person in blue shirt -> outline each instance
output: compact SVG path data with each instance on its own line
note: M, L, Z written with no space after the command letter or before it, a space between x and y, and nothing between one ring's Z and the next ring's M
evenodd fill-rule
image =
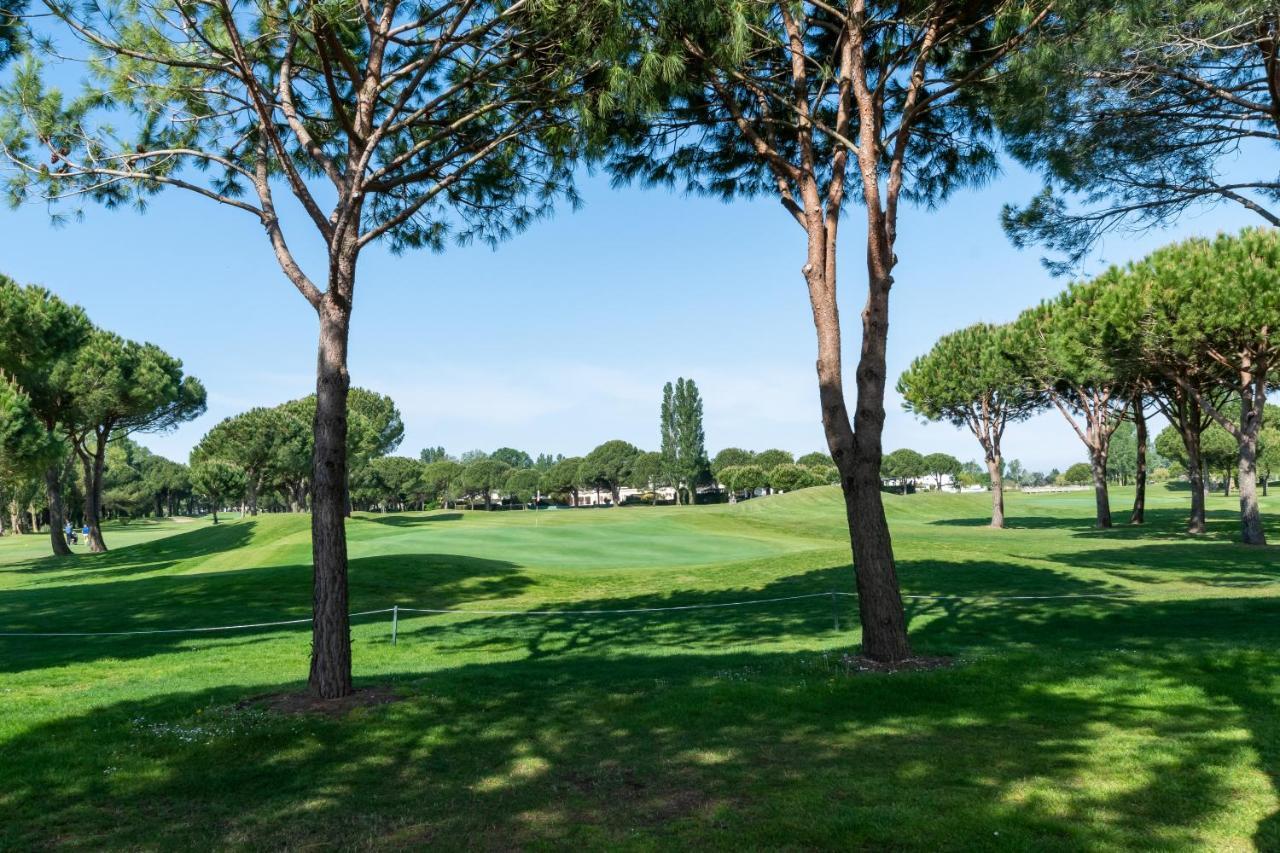
M88 524L84 524L82 530L82 534L86 541L88 541L90 533L90 528Z
M77 540L75 531L71 523L68 521L65 526L64 531L66 539L69 544L76 544Z

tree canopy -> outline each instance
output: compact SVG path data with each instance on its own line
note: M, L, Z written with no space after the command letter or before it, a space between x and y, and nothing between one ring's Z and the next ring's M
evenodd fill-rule
M1040 391L1028 386L1022 371L1012 356L1010 327L979 323L943 336L928 353L915 359L896 384L907 410L929 420L941 420L969 429L983 448L992 485L992 527L1003 527L1002 442L1008 424L1024 420L1044 406L1044 398Z
M1044 189L1023 207L1007 206L1002 220L1017 246L1040 243L1059 254L1049 265L1059 271L1076 265L1104 234L1114 231L1128 233L1169 224L1189 209L1222 203L1238 205L1272 225L1280 225L1276 176L1269 164L1280 144L1280 89L1277 85L1277 19L1274 6L1260 0L1226 3L1209 0L1128 0L1102 5L1069 3L1056 9L1056 26L1043 32L1034 49L1020 52L1001 81L999 122L1013 156L1043 175Z

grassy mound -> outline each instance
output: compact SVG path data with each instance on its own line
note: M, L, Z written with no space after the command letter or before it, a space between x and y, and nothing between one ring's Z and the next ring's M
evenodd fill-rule
M1091 494L1011 496L1009 531L986 529L986 495L885 496L917 651L960 658L959 667L935 672L848 675L839 658L857 646L856 603L824 596L739 607L600 615L419 614L402 616L395 647L386 615L353 620L357 681L403 696L337 716L282 714L242 700L301 688L310 644L307 624L218 633L66 638L0 638L0 848L347 847L766 847L1279 849L1280 557L1234 544L1234 501L1213 499L1210 535L1195 541L1180 533L1185 494L1156 494L1146 528L1091 529ZM728 506L534 512L361 515L350 521L352 609L599 610L711 604L853 590L841 498L825 487ZM270 622L309 615L309 518L262 516L223 523L136 522L107 530L111 553L52 561L37 536L0 539L0 631L113 631Z

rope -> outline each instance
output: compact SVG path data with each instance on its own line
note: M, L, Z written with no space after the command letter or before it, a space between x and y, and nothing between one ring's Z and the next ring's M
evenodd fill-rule
M398 607L399 612L442 614L509 615L600 615L679 611L743 606L822 597L830 599L832 592L823 592L792 596L718 603L663 607L616 609L520 610L441 609L426 609L403 607Z
M139 630L127 631L93 632L0 632L0 637L74 637L125 636L213 632L303 624L313 622L312 617L298 619L270 622L223 626ZM348 618L392 612L392 608L350 613Z
M586 616L684 611L749 606L816 598L857 597L857 592L831 591L789 596L716 603L658 607L615 609L568 609L546 610L480 609L434 609L397 606L348 614L350 618L390 613L457 614L508 616L548 616L553 615ZM0 637L81 637L153 635L216 632L306 624L313 621L312 617L289 620L221 626L98 632L0 632ZM1003 596L997 595L978 596L944 595L902 595L902 599L945 601L996 601L1116 598L1130 597L1124 591L1110 593L1089 593Z
M1000 601L1023 600L1070 599L1083 598L1106 598L1131 597L1125 592L1118 591L1113 593L1044 595L1010 596L989 595L983 596L963 596L955 595L951 596L937 595L902 595L903 599L932 600L944 601L949 600L971 600L976 601L989 600ZM856 593L842 593L837 594L855 596Z

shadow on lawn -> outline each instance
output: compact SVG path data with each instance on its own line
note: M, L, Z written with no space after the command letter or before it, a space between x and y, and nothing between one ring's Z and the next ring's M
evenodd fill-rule
M1070 566L1097 569L1122 578L1155 584L1172 581L1188 582L1213 587L1236 587L1280 583L1280 549L1273 545L1261 548L1229 543L1189 541L1180 543L1160 542L1130 545L1123 547L1044 554L1044 559Z
M411 847L638 846L1072 849L1204 846L1206 828L1231 832L1221 813L1235 808L1257 848L1278 848L1280 825L1264 813L1280 766L1280 656L1275 655L1280 599L1268 598L1153 602L1120 598L991 602L909 599L913 642L920 653L980 656L952 671L848 678L822 653L772 653L763 644L776 639L832 638L830 601L818 598L746 607L641 614L430 617L406 621L390 664L456 652L525 652L528 659L387 676L409 699L339 720L283 718L234 707L246 695L301 687L297 682L244 685L123 702L36 727L0 745L0 766L6 766L0 848L66 847ZM175 600L215 622L306 614L310 568L290 566L0 593L0 622L73 617L88 625L157 624ZM510 563L440 555L394 556L352 560L353 610L397 601L442 608L518 594L534 582ZM1118 592L1103 581L989 561L901 561L903 579L912 594ZM853 589L848 565L814 569L754 590L696 590L545 605L539 609L596 610L705 604ZM0 667L10 671L101 658L163 654L186 637L25 648L0 640ZM1186 555L1152 551L1139 559L1200 565L1207 555L1260 555L1232 546L1186 546ZM1049 556L1074 565L1114 564L1134 548ZM274 629L236 636L221 648L265 641ZM854 601L844 598L839 616L850 640Z
M1128 540L1159 538L1192 539L1186 532L1187 511L1180 508L1149 508L1146 512L1146 523L1141 525L1128 524L1128 507L1112 507L1114 526L1109 529L1100 529L1096 527L1092 516L1079 515L1063 516L1028 516L1016 514L1017 506L1006 518L1006 530L1035 530L1048 529L1073 531L1075 536ZM1207 532L1195 540L1230 540L1239 536L1239 513L1228 509L1211 509L1206 512ZM933 519L929 524L939 526L981 528L990 526L990 515ZM1265 517L1269 523L1275 520Z
M180 561L210 555L244 546L253 539L256 521L244 520L238 522L202 527L147 541L109 550L101 554L90 554L83 545L77 547L71 557L48 556L36 559L26 566L5 568L7 574L40 574L71 569L101 578L122 577L156 571L171 567Z
M0 630L19 632L104 632L249 624L303 618L311 615L311 565L288 565L238 570L155 576L120 582L85 583L0 591ZM536 582L509 562L439 554L400 554L350 559L350 598L352 612L388 607L397 601L423 601L434 607L448 607L474 599L500 599L518 594ZM196 638L226 637L229 644L242 644L247 637L310 632L310 624L249 629L223 634L165 634L130 637L92 637L0 638L0 671L14 672L106 658L142 658L170 651Z
M1009 655L935 673L845 677L819 654L764 654L596 657L588 655L389 676L408 701L358 712L346 720L276 717L233 708L246 691L290 689L298 684L253 685L121 703L35 728L0 747L8 772L0 846L19 849L56 839L67 847L417 847L625 846L973 849L1190 848L1203 845L1205 825L1233 806L1255 820L1268 784L1241 768L1277 766L1274 695L1280 667L1274 654L1241 649L1198 669L1172 655L1099 655L1066 663L1050 656ZM1271 818L1258 825L1254 842L1265 850L1280 842ZM1158 607L1154 621L1182 622L1189 605ZM1094 627L1112 643L1129 628L1103 618ZM1101 732L1121 732L1123 755L1107 751ZM1145 692L1155 683L1179 688L1157 700ZM980 619L990 629L1008 619L990 611ZM398 653L421 654L412 642Z
M404 514L363 514L359 516L359 520L387 526L409 528L432 524L438 522L457 521L463 519L463 512L445 512L427 515L423 514L408 515Z

